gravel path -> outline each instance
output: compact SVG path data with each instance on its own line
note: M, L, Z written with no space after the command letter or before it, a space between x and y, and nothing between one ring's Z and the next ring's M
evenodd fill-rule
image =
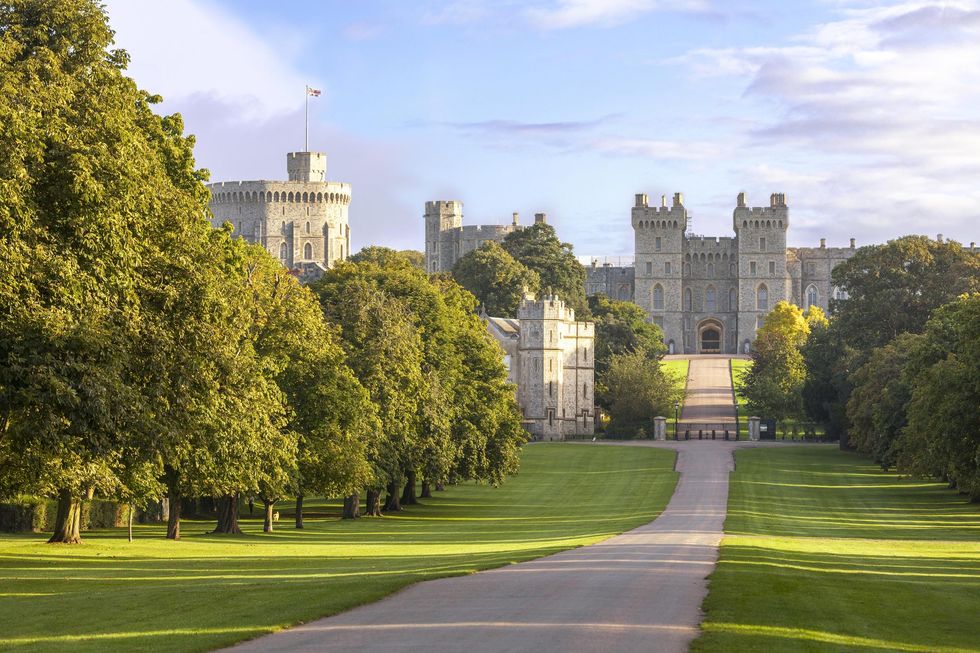
M728 476L733 467L733 448L751 443L715 441L629 443L670 448L678 451L677 470L681 473L675 493L663 514L651 523L602 542L531 561L471 575L419 583L375 603L241 644L234 651L323 651L514 652L685 651L698 632L701 604L707 592L706 579L716 564L727 504Z
M728 356L698 356L690 358L686 397L681 417L682 420L694 422L735 422L735 409L733 401L732 388Z

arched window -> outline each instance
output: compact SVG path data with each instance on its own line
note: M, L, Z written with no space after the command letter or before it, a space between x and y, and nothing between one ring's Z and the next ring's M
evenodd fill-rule
M705 290L705 310L708 312L716 312L716 291L714 287L710 286Z
M734 277L737 273L737 267L735 263L730 264L730 274Z
M305 230L307 234L311 233L311 223L308 221L307 221L305 226Z
M729 311L737 311L737 292L734 287L730 288L729 295Z
M280 244L280 248L279 257L282 263L286 264L288 257L288 249L287 244L284 242Z
M683 272L684 276L690 277L691 275L691 267L690 263L685 263Z
M757 310L762 311L768 311L769 300L768 295L768 290L765 284L760 284L757 290Z
M805 295L805 308L809 309L812 306L818 304L818 293L816 287L812 284L807 287Z
M664 310L664 288L659 284L655 284L653 291L653 310Z
M630 291L628 285L622 285L619 290L619 299L625 301L629 300Z
M311 243L306 243L304 247L304 258L307 260L311 260L313 257L313 247Z
M708 263L707 268L707 276L709 277L713 277L714 275L714 264L712 263Z
M684 298L685 308L686 311L691 311L693 305L692 292L690 288L685 290Z

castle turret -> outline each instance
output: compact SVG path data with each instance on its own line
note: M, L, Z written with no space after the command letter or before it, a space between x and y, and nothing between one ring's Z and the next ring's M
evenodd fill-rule
M463 206L462 202L455 200L426 201L424 214L426 247L425 254L427 272L432 273L451 269L455 253L444 251L441 241L443 233L462 226L462 216ZM450 247L452 243L447 241L446 246Z
M313 182L322 182L326 180L327 158L326 153L316 152L293 152L287 154L287 167L288 179L292 181Z
M663 329L668 350L680 353L683 341L682 287L684 234L688 223L688 214L683 202L683 194L675 193L669 207L666 196L661 196L660 207L650 207L646 194L636 194L631 217L635 240L635 292L634 301L645 310L651 321L659 325Z
M778 301L791 299L792 295L786 261L786 235L789 224L786 197L784 193L772 193L769 207L748 207L746 197L743 192L738 198L733 214L733 225L738 241L739 312L738 323L738 339L740 351L745 351L747 342L754 340L756 329L762 324L764 317Z

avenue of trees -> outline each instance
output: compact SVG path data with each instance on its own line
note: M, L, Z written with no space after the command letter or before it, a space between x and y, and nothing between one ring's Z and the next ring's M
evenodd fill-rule
M745 392L754 411L781 419L807 419L822 424L829 435L840 437L845 445L872 455L881 466L924 477L941 478L976 501L980 499L980 260L980 256L957 243L937 241L921 236L907 236L884 244L861 248L853 257L833 270L833 284L849 293L847 299L832 301L830 322L786 304L777 305L757 337L752 371L747 375Z
M16 0L0 5L0 471L0 498L52 497L59 503L51 542L79 542L83 501L97 496L138 506L169 497L168 538L179 539L182 498L215 497L217 508L216 533L238 533L239 500L253 496L265 504L267 530L271 530L273 506L285 496L297 499L296 526L302 528L303 496L345 496L345 517L358 517L361 492L366 492L368 515L415 501L416 480L426 494L435 486L468 479L497 483L516 470L524 433L500 353L477 316L475 298L449 278L428 279L412 254L374 248L329 272L312 288L304 287L261 248L235 238L230 227L210 228L204 171L194 168L193 145L179 115L161 116L153 111L160 98L139 89L125 74L127 54L114 48L104 9L94 0Z

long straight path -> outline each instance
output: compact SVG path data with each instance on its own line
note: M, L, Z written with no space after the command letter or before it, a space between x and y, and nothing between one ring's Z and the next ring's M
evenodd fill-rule
M711 423L734 422L736 417L729 363L730 357L721 355L690 356L686 396L681 416L682 420L690 422Z
M685 651L698 632L701 604L707 590L706 579L716 564L727 504L729 472L733 469L733 449L750 443L694 441L643 444L677 449L678 487L664 512L654 522L596 544L477 574L420 583L372 604L234 646L238 652L394 651L490 653L513 652Z

